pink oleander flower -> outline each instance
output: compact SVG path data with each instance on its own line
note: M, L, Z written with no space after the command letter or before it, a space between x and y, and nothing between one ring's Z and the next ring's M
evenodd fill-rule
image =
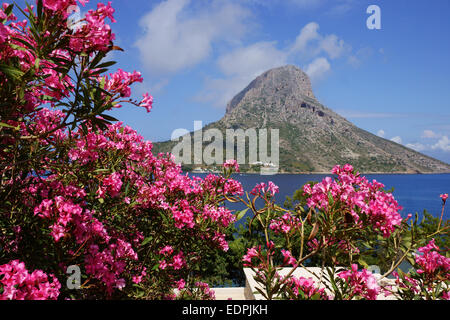
M382 291L376 279L371 272L364 269L362 271L358 271L358 266L352 263L351 270L343 271L338 274L339 277L343 279L349 284L351 292L351 296L360 296L366 299L371 300L376 300L378 295Z
M230 160L226 160L226 161L223 165L224 168L235 168L233 169L237 172L240 172L239 167L239 166L238 162L234 159L228 159Z
M425 274L429 276L432 276L438 272L443 272L446 277L450 280L450 259L444 256L439 254L440 249L435 243L435 239L432 239L427 245L417 249L422 254L417 254L415 258L416 263L421 267L416 272L420 274Z
M272 181L269 181L267 185L264 183L257 184L254 188L250 193L253 195L259 195L268 193L269 194L273 197L275 194L279 192L279 187L275 185Z
M159 268L162 270L166 269L167 267L168 266L166 261L165 260L161 260L159 263Z
M159 253L161 255L171 255L173 252L173 247L171 246L166 246L160 250Z
M179 279L181 280L175 281L175 284L178 290L181 290L185 288L186 283L184 279Z
M181 250L178 254L173 257L173 261L169 266L173 267L176 271L177 270L181 269L186 266L186 262L184 258L184 255L182 251Z
M281 217L271 220L271 225L270 223L269 228L275 232L276 234L280 233L289 234L290 232L294 232L300 229L301 225L301 220L289 213L286 213Z
M444 204L445 204L445 203L448 198L448 194L441 194L440 197L442 200Z
M133 73L127 72L119 68L115 73L109 75L109 77L105 75L105 90L107 90L120 95L120 97L130 97L131 93L130 85L137 82L144 82L140 72L134 71ZM153 98L149 95L144 93L144 98L143 102L147 107L151 106L150 101Z
M316 287L314 282L312 278L305 278L303 277L297 278L293 276L288 280L288 282L293 292L296 297L300 297L302 292L304 296L307 299L319 294L320 299L325 300L329 299L325 293L323 288L320 289Z
M214 233L213 241L215 241L221 249L222 251L226 252L229 250L229 246L228 243L225 238L225 234L217 232Z
M143 100L141 101L140 106L145 108L148 111L146 112L150 112L152 108L153 102L153 97L147 93L146 92L143 96Z
M144 276L145 277L147 275L146 270L147 270L146 267L144 267L140 275L135 275L132 277L132 281L136 284L138 284L142 282Z
M8 264L0 265L0 288L3 292L0 295L0 300L57 300L61 286L57 278L50 274L53 282L49 282L49 277L42 270L35 270L31 273L25 268L25 264L17 260L12 260Z
M450 290L448 291L444 291L442 295L442 298L445 300L450 300Z
M10 32L9 33L9 28L7 27L2 23L0 23L0 44L5 43L9 36Z
M105 51L107 51L110 44L115 39L115 35L111 31L111 27L105 23L105 19L108 18L113 22L115 22L113 15L114 11L109 2L107 6L103 4L99 3L96 11L90 10L85 15L85 23L71 36L69 45L72 50L76 52Z
M282 249L281 252L284 258L284 264L286 265L290 265L295 266L297 262L298 261L294 258L289 250L286 250Z
M383 234L384 237L389 237L392 232L401 224L402 220L401 216L399 212L402 208L394 198L392 194L383 191L384 185L374 180L370 182L365 178L354 172L352 166L347 165L342 168L338 166L333 168L332 173L337 174L337 178L326 177L320 182L313 185L308 184L303 187L304 195L307 196L307 205L311 208L317 209L328 213L332 208L330 201L331 198L333 203L340 202L341 211L347 211L353 223L360 227L366 227L361 225L361 215L365 215L369 224L377 231Z
M244 264L244 266L248 266L251 265L252 261L253 258L258 256L259 254L256 248L248 248L247 251L247 253L242 259L243 262L248 262L248 264Z
M117 197L120 193L121 188L123 183L122 180L122 176L119 172L114 172L114 173L103 179L102 186L97 190L98 198L102 198L106 195L108 195L112 197Z
M76 4L75 0L43 0L43 6L48 9L54 11L59 11L62 13L66 13L64 12L69 6L73 5L77 5Z
M196 282L195 285L200 291L203 297L201 297L205 300L215 300L215 292L212 290L210 288L208 284L203 282Z

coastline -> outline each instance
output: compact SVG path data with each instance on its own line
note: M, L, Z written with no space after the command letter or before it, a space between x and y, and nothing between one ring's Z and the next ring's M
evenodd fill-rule
M450 174L450 172L360 172L361 175L443 175ZM333 174L330 172L278 172L272 175L328 175ZM206 171L202 172L190 171L183 171L184 173L197 174L218 174L221 172L215 171ZM258 175L264 175L258 172L242 172L238 173L233 174Z

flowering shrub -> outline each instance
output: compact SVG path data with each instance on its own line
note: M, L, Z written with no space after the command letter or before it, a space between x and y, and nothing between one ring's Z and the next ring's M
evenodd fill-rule
M395 272L396 282L399 290L393 293L401 299L440 299L450 300L450 258L444 256L439 254L440 248L435 245L435 240L433 239L425 246L417 249L418 252L415 256L415 262L413 265L414 270L406 274L400 270L399 272Z
M241 185L228 177L238 167L232 162L225 163L224 176L209 175L205 179L191 178L183 174L170 155L152 155L152 142L146 141L133 130L106 114L108 110L121 107L125 102L151 111L153 98L145 93L140 103L131 99L131 84L143 81L139 72L128 73L122 70L106 74L113 62L102 62L109 51L121 49L112 44L115 37L106 21L114 21L112 4L98 4L96 10L89 10L77 28L68 28L69 7L78 3L74 0L48 1L39 0L22 12L27 19L18 23L12 5L3 4L0 14L0 105L0 172L1 176L0 197L0 298L8 299L118 298L122 297L152 299L173 298L173 289L188 290L193 298L214 296L197 278L195 271L201 263L205 252L229 249L223 232L237 218L222 205L226 198L243 194ZM66 283L68 267L77 265L82 273L80 290L72 290L59 284ZM23 263L32 271L28 273ZM53 280L49 282L46 272ZM84 5L89 1L79 0Z
M381 281L396 270L404 259L410 261L414 256L415 249L423 255L415 255L415 261L419 268L416 273L428 280L417 282L416 277L406 276L402 278L410 281L398 281L403 293L403 297L422 290L433 283L434 289L439 282L438 290L449 286L448 259L430 250L438 250L433 242L424 247L419 247L429 235L417 230L417 218L408 225L411 214L403 220L399 213L401 208L391 193L384 191L384 185L375 180L371 182L354 170L352 166L348 164L342 167L337 165L332 171L336 178L328 177L317 183L309 183L303 186L299 204L291 211L276 205L274 199L279 188L272 183L259 184L249 193L255 197L238 198L255 214L249 224L251 235L254 228L264 236L261 242L267 244L248 248L242 260L245 267L250 267L254 272L254 277L259 286L255 289L266 299L284 298L289 299L336 299L341 300L362 299L375 300L380 295L396 294L392 288ZM317 280L295 277L294 272L299 268L303 268L312 258L321 264L321 273L315 275ZM388 267L378 278L366 269L368 265L365 260L371 257L376 252ZM439 294L434 294L432 298L446 298L449 292L445 289ZM447 230L448 226L441 228L441 221L433 234L440 234ZM282 267L292 267L286 276L279 276ZM259 209L256 204L262 200L263 204ZM443 198L443 211L446 198L444 194ZM271 240L277 238L277 245ZM255 220L260 224L254 227Z

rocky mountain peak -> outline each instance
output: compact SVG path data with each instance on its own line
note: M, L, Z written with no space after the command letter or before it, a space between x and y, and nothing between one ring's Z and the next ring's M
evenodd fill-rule
M301 101L305 99L305 97L315 100L316 99L313 93L311 83L308 75L299 68L293 65L288 65L272 69L265 72L252 81L248 86L234 97L227 105L226 112L229 113L239 105L244 103L247 101L254 101L255 98L260 97L267 97L270 101L266 101L266 103L279 101L282 97L284 101L286 97L292 98L290 100Z

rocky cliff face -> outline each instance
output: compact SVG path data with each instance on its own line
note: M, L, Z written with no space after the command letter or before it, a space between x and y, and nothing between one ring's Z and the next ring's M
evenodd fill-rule
M309 78L303 71L291 65L269 70L251 82L246 88L235 96L228 104L225 115L221 120L208 125L205 129L216 128L224 132L227 128L238 129L258 128L279 129L280 143L280 172L329 172L334 165L349 163L362 172L402 172L407 173L450 172L450 165L422 154L391 141L379 137L357 127L319 102L314 95ZM155 145L155 150L169 152L174 144L170 142Z
M262 97L266 98L268 103L277 103L279 104L284 97L290 97L289 101L283 101L291 106L296 106L298 101L303 99L305 97L315 100L316 99L313 93L309 77L304 72L292 65L286 66L270 70L264 73L251 82L245 89L238 94L228 103L226 111L228 114L239 105L245 104L246 102L254 103Z

